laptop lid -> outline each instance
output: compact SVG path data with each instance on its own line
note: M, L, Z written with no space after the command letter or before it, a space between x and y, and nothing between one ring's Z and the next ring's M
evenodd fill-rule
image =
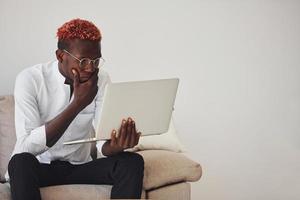
M178 86L179 82L179 78L173 78L171 79L166 79L141 81L114 83L110 83L106 85L102 107L102 109L100 113L98 125L96 129L96 138L101 140L106 139L110 139L112 130L114 129L118 131L121 124L121 120L130 117L135 121L137 131L140 131L144 135L160 134L168 131L169 125L173 109Z

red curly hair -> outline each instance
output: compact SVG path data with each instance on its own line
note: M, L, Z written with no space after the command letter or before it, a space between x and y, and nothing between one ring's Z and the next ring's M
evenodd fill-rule
M85 40L100 41L101 39L101 35L100 31L92 22L85 20L77 18L65 23L59 28L58 27L57 33L58 41L63 41L71 39L80 39Z

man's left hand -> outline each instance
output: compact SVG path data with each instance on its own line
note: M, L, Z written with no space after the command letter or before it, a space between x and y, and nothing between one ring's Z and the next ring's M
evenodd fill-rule
M126 119L128 120L123 119L121 123L121 126L118 132L114 129L111 134L111 139L106 142L103 146L102 149L102 153L107 156L107 155L111 155L116 154L125 150L126 149L131 148L137 145L138 144L141 133L137 132L134 120L130 118Z

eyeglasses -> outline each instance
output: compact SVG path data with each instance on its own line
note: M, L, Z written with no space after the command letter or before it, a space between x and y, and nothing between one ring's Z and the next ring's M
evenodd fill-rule
M65 52L78 61L79 61L79 65L80 69L86 69L90 64L91 63L92 63L94 68L99 68L103 66L105 61L102 57L97 58L93 60L92 60L88 58L84 58L80 59L75 56L66 50L64 49L62 50Z

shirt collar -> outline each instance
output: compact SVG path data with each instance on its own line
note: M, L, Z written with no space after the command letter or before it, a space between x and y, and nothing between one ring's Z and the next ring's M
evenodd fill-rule
M72 80L68 78L66 78L61 74L59 70L58 61L55 61L54 64L54 69L55 73L54 73L56 77L56 78L60 84L72 85Z

